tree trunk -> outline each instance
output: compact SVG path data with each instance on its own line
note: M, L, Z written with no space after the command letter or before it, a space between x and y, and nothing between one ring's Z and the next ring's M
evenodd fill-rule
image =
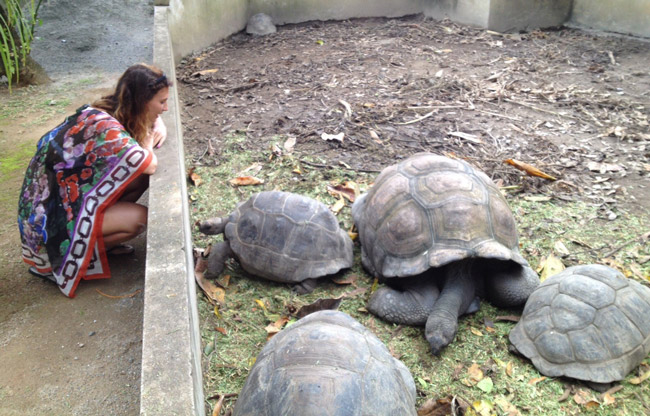
M19 73L19 81L18 85L37 85L49 83L51 80L41 65L28 55L27 56L24 63L19 60L20 64ZM8 18L5 0L0 0L0 14L7 22ZM15 42L18 44L21 40L12 26L10 29ZM5 72L3 65L0 65L0 77L4 76L8 76ZM14 75L12 81L12 85L16 80Z

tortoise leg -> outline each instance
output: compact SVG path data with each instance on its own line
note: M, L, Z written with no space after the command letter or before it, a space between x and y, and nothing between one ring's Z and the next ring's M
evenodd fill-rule
M439 294L439 290L434 279L430 278L418 283L414 283L404 287L404 291L387 286L379 289L372 295L368 303L368 310L375 315L389 322L410 325L424 325L428 317Z
M227 242L220 242L211 247L208 257L207 262L207 269L205 273L205 278L216 278L223 272L225 265L226 260L234 256L234 254Z
M467 312L475 300L475 282L471 272L472 260L461 260L445 266L444 285L438 299L435 303L425 325L425 337L429 343L434 355L438 355L446 346L452 342L456 334L458 326L458 317Z
M504 266L492 271L485 278L485 288L486 296L495 306L504 307L513 307L525 304L526 301L535 288L541 283L536 272L528 266L522 266L513 262L508 262Z
M318 278L308 278L310 279L306 279L299 283L293 286L292 288L296 293L301 295L311 293L316 287L318 282Z

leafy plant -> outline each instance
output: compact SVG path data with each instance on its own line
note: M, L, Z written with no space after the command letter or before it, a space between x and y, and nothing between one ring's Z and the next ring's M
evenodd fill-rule
M34 38L34 31L37 23L41 24L41 20L37 18L38 13L42 0L30 0L24 11L21 7L20 0L7 0L0 5L0 48L0 55L10 91L12 82L14 76L17 83L19 80L20 68L26 65L26 61L31 49L31 44Z

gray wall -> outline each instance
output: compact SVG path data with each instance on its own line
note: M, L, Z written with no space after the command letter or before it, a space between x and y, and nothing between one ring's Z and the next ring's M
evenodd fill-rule
M574 5L572 14L569 25L619 33L629 34L646 37L650 37L650 0L573 0Z
M219 40L244 29L248 18L254 14L261 12L269 14L276 24L296 23L312 20L338 20L359 17L394 17L420 13L438 19L448 18L454 21L503 32L533 29L561 25L568 20L573 25L642 36L650 36L650 0L327 0L155 0L156 5L170 5L169 28L176 60L194 51L202 49Z

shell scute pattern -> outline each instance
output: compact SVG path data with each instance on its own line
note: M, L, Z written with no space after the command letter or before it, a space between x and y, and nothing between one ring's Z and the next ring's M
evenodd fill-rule
M238 205L228 218L224 233L226 239L245 270L252 274L283 282L300 282L308 278L318 277L334 273L343 268L350 267L353 261L352 243L347 234L340 228L336 219L325 205L313 199L291 193L276 191L256 193L248 200Z
M635 281L624 277L620 272L603 265L584 265L571 267L547 279L530 295L521 319L510 333L510 339L516 349L531 360L541 373L550 376L565 376L597 383L607 383L622 379L645 358L650 350L650 323L647 318L650 313L650 289Z
M430 154L420 154L412 157L403 162L385 169L377 178L365 201L365 207L358 210L355 222L364 224L362 247L365 266L383 277L408 276L424 272L425 270L469 257L478 257L511 260L523 265L527 264L518 252L518 240L514 218L505 200L498 189L484 173L461 161ZM364 216L362 212L370 212L374 214Z
M329 415L335 416L352 415L415 415L415 384L407 368L399 361L392 357L384 344L366 328L348 315L341 312L328 310L311 314L274 336L261 351L246 381L234 410L234 416L253 415Z

